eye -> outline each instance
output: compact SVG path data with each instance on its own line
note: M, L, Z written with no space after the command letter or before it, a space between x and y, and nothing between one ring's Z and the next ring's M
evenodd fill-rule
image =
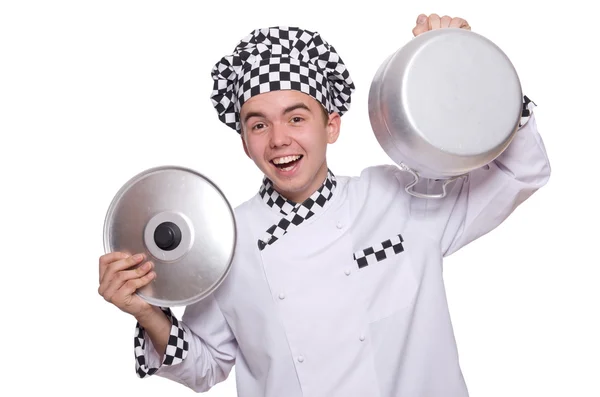
M265 127L265 124L263 123L259 123L255 124L252 128L252 130L257 130L261 129Z
M303 118L298 116L291 118L292 123L298 123L304 120L303 119Z

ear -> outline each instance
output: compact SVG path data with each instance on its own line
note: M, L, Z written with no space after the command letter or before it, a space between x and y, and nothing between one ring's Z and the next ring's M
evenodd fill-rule
M241 131L240 134L240 136L244 151L249 158L251 159L251 157L248 150L245 140L243 131Z
M336 142L339 136L341 124L341 119L340 115L336 112L330 114L326 127L327 131L327 137L328 137L327 141L330 145Z

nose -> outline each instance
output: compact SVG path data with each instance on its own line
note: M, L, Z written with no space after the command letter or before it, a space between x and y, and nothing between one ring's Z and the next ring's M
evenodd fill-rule
M271 129L270 140L270 144L271 148L274 148L282 146L286 146L291 144L291 138L287 129L285 125L274 124Z

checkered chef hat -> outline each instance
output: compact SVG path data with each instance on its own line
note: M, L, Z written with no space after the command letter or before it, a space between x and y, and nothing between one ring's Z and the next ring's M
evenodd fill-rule
M340 116L348 110L351 102L351 95L355 88L345 65L333 47L323 40L319 33L309 31L294 27L269 27L255 30L243 39L235 48L233 54L224 57L214 65L211 75L214 81L211 99L221 121L240 133L240 122L239 113L243 104L253 96L275 90L292 89L308 94L321 103L329 113L338 112Z

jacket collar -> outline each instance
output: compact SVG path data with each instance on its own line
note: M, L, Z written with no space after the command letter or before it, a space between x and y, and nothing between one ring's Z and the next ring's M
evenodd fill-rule
M288 232L289 229L299 225L303 222L322 210L331 199L337 185L335 175L328 169L327 175L325 180L319 189L313 193L310 197L301 203L296 203L284 197L274 189L272 181L265 177L259 191L259 194L265 204L272 208L277 210L284 216L278 223L271 226L258 241L258 246L261 251L268 245L272 244Z
M318 207L323 207L331 198L336 187L337 182L334 174L328 169L327 175L325 180L319 189L312 194L308 199L301 203L296 203L293 201L286 198L274 189L272 181L265 176L259 190L259 194L265 204L277 210L283 215L288 215L296 208L303 206L307 207L309 209L313 208L316 203Z

